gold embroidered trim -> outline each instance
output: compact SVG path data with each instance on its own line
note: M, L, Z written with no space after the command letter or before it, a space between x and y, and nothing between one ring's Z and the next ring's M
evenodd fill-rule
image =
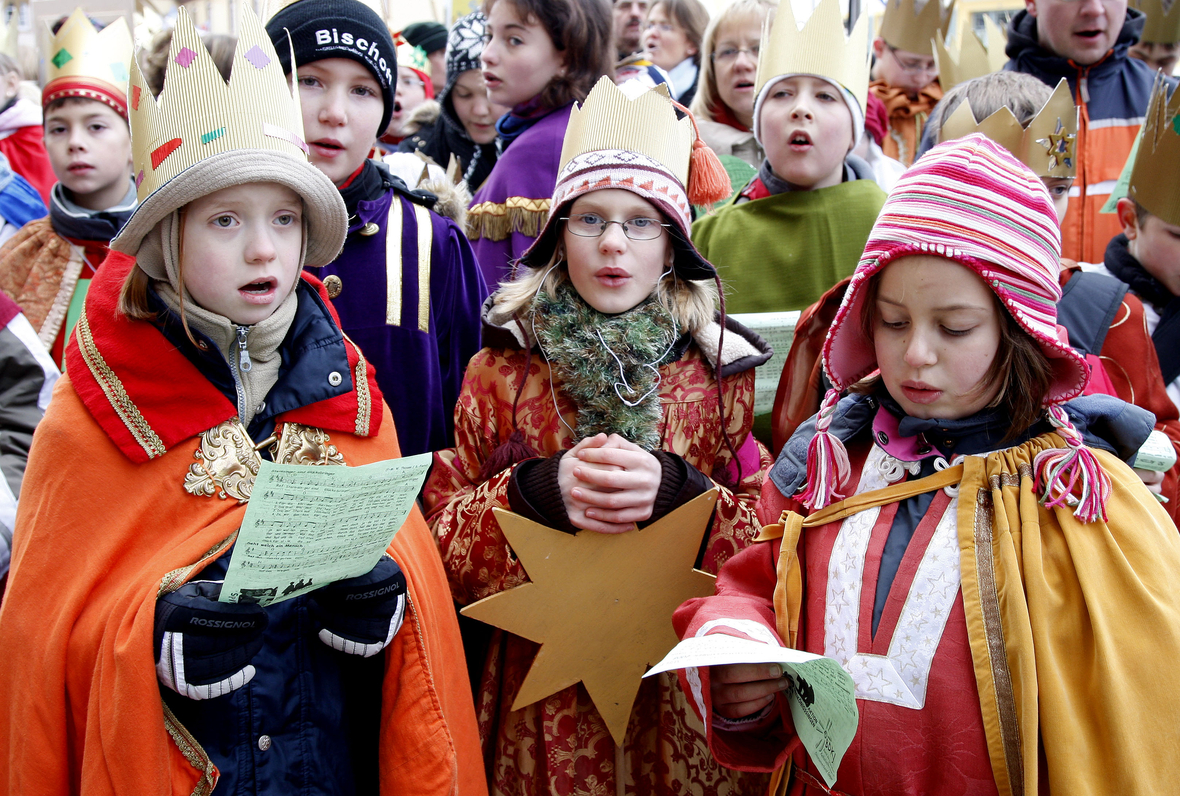
M432 234L433 230L429 212L426 208L419 205L414 205L415 220L417 228L418 262L418 329L424 333L429 332L429 313L431 262Z
M504 240L513 232L519 232L525 236L537 237L548 218L551 202L550 198L533 199L525 197L514 196L507 199L505 203L482 202L469 208L467 222L467 237L472 240L483 238L494 241Z
M240 422L239 418L234 417L202 433L197 449L194 453L197 462L191 465L184 481L184 488L191 494L199 496L211 496L215 494L222 499L233 497L243 504L249 500L254 481L259 471L261 460L247 431Z
M992 513L994 509L989 491L981 488L977 494L975 518L975 554L985 638L988 650L999 720L1001 741L1003 745L1011 792L1018 795L1024 793L1024 777L1019 724L1017 718L1015 697L1006 655L995 574ZM992 481L1015 478L1009 474L1002 477L992 476Z
M163 577L158 588L157 599L176 590L187 581L193 570L209 560L218 556L236 541L237 530L205 552L195 563L173 570Z
M372 398L367 379L367 364L363 353L360 349L351 339L344 335L345 340L351 345L358 355L358 361L354 373L354 386L356 390L358 407L356 421L355 432L358 436L369 437L372 411Z
M51 350L68 312L83 266L83 255L77 247L62 239L62 244L70 246L70 253L59 288L38 332L38 337L47 349Z
M80 315L75 328L80 351L88 367L116 413L139 444L151 459L166 454L166 449L162 441L146 421L126 392L118 377L106 363L95 343L88 324L87 314L84 310Z
M386 230L386 271L387 293L386 325L399 326L401 321L402 297L402 241L403 211L400 197L394 196L391 201Z
M205 751L175 716L166 703L163 703L164 719L165 727L185 759L202 775L192 792L192 796L209 796L218 782L218 772Z
M288 422L283 425L281 435L272 447L273 460L277 464L312 465L342 465L346 463L335 445L330 444L329 434L321 429L292 422Z

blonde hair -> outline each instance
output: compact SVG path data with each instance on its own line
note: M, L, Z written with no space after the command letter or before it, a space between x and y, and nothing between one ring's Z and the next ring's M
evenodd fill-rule
M510 322L514 318L527 322L527 315L536 296L543 290L553 296L559 287L571 282L566 261L558 259L557 250L546 266L532 269L515 280L502 283L494 297L489 319L493 324L502 325ZM715 320L718 302L717 288L713 282L684 280L676 277L674 270L669 278L660 278L654 290L657 300L672 316L681 331L696 335Z
M699 120L716 121L716 112L725 105L718 92L713 57L716 45L717 31L723 26L729 24L742 23L754 18L760 19L760 23L772 22L778 5L778 0L735 0L710 22L704 33L700 50L700 70L698 82L698 89L690 108L695 117Z

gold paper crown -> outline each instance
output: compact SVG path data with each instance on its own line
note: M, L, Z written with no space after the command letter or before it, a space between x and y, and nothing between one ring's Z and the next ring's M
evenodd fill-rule
M120 113L125 113L128 72L133 52L133 41L125 20L121 17L98 32L79 6L63 24L51 42L46 85L42 100L44 105L63 96L83 96L114 105ZM87 92L87 88L94 90L94 96Z
M1146 14L1147 18L1144 28L1140 37L1140 41L1150 43L1162 43L1166 44L1180 42L1180 2L1173 0L1165 13L1164 0L1130 0L1129 6Z
M1007 41L1006 34L994 22L990 16L984 16L986 46L974 31L966 30L961 31L957 44L945 41L942 31L935 31L934 51L940 84L945 94L954 86L972 79L999 71L1008 59L1005 50Z
M1076 144L1078 125L1078 110L1072 98L1067 81L1062 77L1050 98L1025 128L1006 105L978 123L969 101L965 99L944 123L940 132L940 141L954 140L978 131L1002 146L1040 177L1059 178L1073 178L1077 167Z
M929 56L933 54L932 40L937 32L945 36L948 29L954 1L943 11L940 0L925 0L920 12L915 8L921 0L887 0L879 35L886 43L895 48L916 54Z
M572 159L587 153L606 150L622 150L644 154L664 165L684 186L688 186L691 151L696 138L691 121L687 116L679 119L664 84L644 91L635 97L630 97L611 80L604 77L597 82L583 103L572 110L564 139L559 166L559 175Z
M135 62L131 69L130 121L138 198L141 203L157 189L189 167L216 154L242 149L273 150L306 160L308 150L304 141L298 89L286 80L270 39L249 5L243 3L230 81L223 80L184 7L180 7L169 53L168 66L159 100L155 100Z
M791 74L811 74L835 81L849 91L859 102L862 115L866 105L869 77L868 19L864 13L860 16L850 35L846 36L838 0L821 0L801 30L797 25L790 2L780 5L772 25L763 27L756 81L755 98L760 97L765 84L778 77Z
M19 58L18 46L19 28L19 10L14 8L11 20L6 23L0 23L0 52L15 59Z
M1144 123L1128 190L1128 197L1136 201L1150 213L1161 218L1167 224L1180 225L1180 133L1180 90L1173 92L1168 100L1168 84L1162 76L1158 76Z

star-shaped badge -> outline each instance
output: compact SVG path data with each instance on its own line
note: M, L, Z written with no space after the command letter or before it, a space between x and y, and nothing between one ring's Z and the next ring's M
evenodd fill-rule
M617 745L623 744L633 704L646 668L659 662L678 642L671 623L672 612L687 599L713 594L714 577L693 567L718 497L715 489L701 495L647 527L620 534L605 534L584 530L572 535L533 522L509 511L494 510L505 537L528 574L530 582L479 601L463 609L462 614L542 644L511 708L517 710L582 681Z
M1068 168L1072 168L1075 151L1076 133L1063 133L1064 125L1058 117L1055 132L1050 134L1045 138L1037 139L1035 142L1045 147L1049 160L1049 169L1054 170L1062 163Z

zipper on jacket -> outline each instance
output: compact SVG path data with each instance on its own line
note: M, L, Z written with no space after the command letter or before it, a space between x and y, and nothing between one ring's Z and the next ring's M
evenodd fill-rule
M252 370L252 363L247 346L247 337L250 327L236 326L236 333L238 348L237 368L231 367L231 373L234 380L239 418L245 418L245 399L244 388L241 375Z

